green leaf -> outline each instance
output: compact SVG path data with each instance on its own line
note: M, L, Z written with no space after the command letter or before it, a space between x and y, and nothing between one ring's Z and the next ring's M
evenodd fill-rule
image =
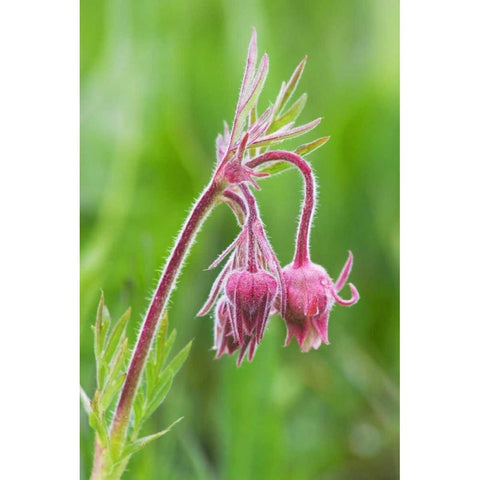
M152 391L155 387L162 365L164 352L164 348L167 335L168 325L168 314L166 311L161 320L147 360L145 368L146 395L148 399L151 395Z
M181 417L164 430L148 436L143 437L132 442L127 446L123 449L121 460L123 460L132 455L140 450L148 444L157 439L161 437L170 431L177 423L183 419L183 417Z
M134 413L135 419L135 429L139 428L139 427L143 420L145 411L145 397L143 388L139 387L136 394L133 406Z
M108 374L108 367L105 363L102 358L97 362L97 388L98 390L102 390L104 388L105 380Z
M269 129L269 133L274 132L291 122L295 121L304 109L307 99L307 94L303 93L297 100L284 114L279 117L274 121Z
M192 341L190 341L172 360L169 364L167 368L172 370L172 373L174 377L184 363L188 356L192 345Z
M102 290L97 312L94 330L94 349L96 364L97 388L102 388L105 375L105 365L102 359L106 335L111 321L109 312L104 303L104 294Z
M163 350L167 336L168 328L168 312L166 311L161 321L158 331L156 340L155 351L155 364L161 369Z
M168 369L165 373L166 377L164 381L162 381L158 388L154 391L151 399L147 399L147 406L143 416L142 421L148 419L160 405L163 401L169 392L173 382L173 374L172 370Z
M322 146L326 143L327 143L330 138L330 136L327 136L320 138L313 141L309 143L302 145L295 149L295 153L296 153L301 156L305 156L311 153Z
M126 355L128 351L128 339L124 336L123 336L116 350L110 366L109 365L109 370L108 377L105 383L106 383L107 387L109 383L118 376L122 367L124 364L126 359Z
M170 352L177 335L176 329L173 329L169 336L167 340L164 344L159 355L157 357L157 368L160 370L163 366Z
M101 357L101 353L103 348L102 329L103 331L103 320L104 298L104 294L102 290L99 303L97 309L96 320L95 325L93 329L94 333L94 351L96 360L98 365L98 363Z
M288 162L278 161L277 162L265 165L265 166L255 171L258 171L258 173L268 173L270 176L278 174L290 169L294 168L294 165Z
M109 407L112 401L115 396L120 390L124 382L127 373L123 373L118 376L108 384L104 391L102 395L101 394L100 406L103 411L106 411Z
M307 55L301 61L294 71L291 77L287 83L282 94L281 101L279 102L279 106L278 111L282 111L283 107L287 104L294 92L299 82L307 61Z
M254 125L257 120L257 106L255 105L251 110L249 116L249 126Z
M107 374L104 384L103 381L103 372L101 373L102 377L102 386L100 396L100 404L104 410L108 407L113 397L118 390L119 377L120 371L125 362L126 355L128 350L128 339L124 336L123 336L114 355L110 366L106 370Z
M104 361L108 364L112 358L118 346L123 333L125 332L126 327L131 315L131 308L128 308L127 310L120 318L115 324L107 341L103 356Z
M282 81L281 87L274 103L273 108L274 116L277 116L278 113L280 108L281 103L283 99L284 92L286 87L286 82Z
M153 355L150 355L145 367L145 374L146 394L147 398L151 396L151 392L155 385L157 376L156 371L156 366L153 359Z
M267 164L263 167L255 171L259 173L267 173L273 175L281 173L290 169L295 168L293 164L289 162L278 162ZM323 137L309 143L303 145L299 147L295 150L295 153L303 157L311 153L322 146L327 143L330 138L328 135L327 137Z
M102 446L107 447L109 444L108 428L107 427L104 415L99 411L98 398L97 392L94 397L91 403L91 411L89 417L89 422L91 426L97 433Z
M284 141L304 134L310 131L314 128L321 122L321 118L318 118L308 123L285 131L275 132L265 136L250 144L248 148L256 148L262 146L271 146Z

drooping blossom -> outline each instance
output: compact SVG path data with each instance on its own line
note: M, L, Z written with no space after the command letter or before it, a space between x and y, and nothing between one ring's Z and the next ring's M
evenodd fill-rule
M353 255L349 251L349 256L338 279L334 284L324 268L309 262L297 267L293 264L288 265L283 271L286 288L287 303L284 317L288 331L286 341L287 346L295 336L302 351L307 353L311 348L318 349L322 343L329 344L328 335L328 322L330 313L335 302L344 306L354 305L359 299L358 291L353 284L349 284L351 291L351 298L347 300L342 299L339 295L349 276L353 262Z
M252 360L256 348L263 336L265 328L277 291L277 281L274 276L264 270L252 272L245 269L232 272L227 279L225 289L228 300L229 317L233 330L233 337L241 346L239 357L240 363L248 347L248 361Z
M228 256L229 257L213 285L207 301L198 314L200 316L206 315L211 309L221 292L223 292L215 310L215 336L214 347L217 351L217 357L240 350L236 365L241 364L248 351L247 359L251 361L258 345L263 337L266 325L277 295L281 304L284 296L281 267L265 235L253 197L244 184L239 193L243 208L248 212L246 221L240 234L209 268L214 268Z
M280 313L287 326L287 345L295 336L304 352L319 347L321 343L328 343L328 317L335 302L344 305L351 305L359 299L358 291L351 285L352 299L344 301L338 294L350 273L353 257L351 253L338 281L334 284L323 267L310 262L309 247L311 222L315 208L315 180L309 164L299 154L306 155L326 143L329 137L323 137L297 148L295 152L269 149L275 145L308 132L320 123L320 118L295 128L294 123L304 106L306 98L303 94L292 106L288 105L304 69L306 58L301 61L287 82L283 82L276 100L261 114L257 116L256 105L268 72L268 55L264 55L256 69L257 55L256 34L254 30L249 47L246 65L238 102L231 127L225 123L223 133L218 135L216 143L217 160L214 179L223 186L223 198L233 210L241 227L240 234L209 268L213 268L226 261L213 285L208 299L198 315L205 315L215 306L215 335L214 346L218 357L224 354L232 354L239 350L237 365L241 364L245 356L251 360L264 333L269 316L276 312ZM249 184L259 190L257 180L277 170L271 168L275 162L290 162L302 173L305 182L304 199L296 240L294 261L282 270L275 254L267 239L258 211L255 199L249 189Z
M293 152L281 151L272 151L261 155L247 163L250 168L255 168L265 163L279 161L289 162L296 166L303 175L305 184L304 199L296 239L294 261L283 269L283 279L285 283L286 304L281 312L287 326L286 346L290 343L292 336L296 337L302 351L306 352L312 348L318 349L322 342L328 344L328 322L330 313L335 302L341 305L348 306L355 304L359 299L359 294L353 284L349 284L353 296L348 300L343 300L339 295L349 276L353 262L353 256L351 252L337 282L333 282L323 267L315 264L310 259L309 245L311 233L311 222L315 208L315 180L310 165L301 157Z

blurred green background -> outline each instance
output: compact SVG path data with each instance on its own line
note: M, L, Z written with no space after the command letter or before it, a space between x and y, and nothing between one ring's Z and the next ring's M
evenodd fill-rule
M179 330L177 349L194 337L192 353L176 379L172 391L144 433L154 433L180 416L186 417L171 433L132 458L125 479L326 479L398 479L399 449L399 40L398 2L381 0L291 1L81 0L81 384L90 395L94 389L94 361L91 329L101 288L114 317L133 306L132 342L165 258L191 204L207 182L214 163L214 140L224 120L232 121L252 26L257 27L260 53L270 53L270 71L259 107L266 107L305 53L310 57L298 92L308 91L309 101L300 122L324 116L316 136L331 135L330 143L310 156L319 182L319 205L312 237L312 258L336 277L351 248L356 258L351 279L360 291L361 301L352 308L335 308L330 321L330 345L302 355L296 343L284 349L285 326L279 316L272 319L253 363L236 368L232 357L213 360L211 318L194 318L216 274L203 270L234 237L238 228L226 206L219 207L208 219L190 255L170 304L170 321ZM291 171L264 181L258 196L261 212L275 250L283 266L291 260L303 181L296 172ZM88 478L92 457L93 436L83 412L81 419L81 478ZM312 133L295 144L317 138Z

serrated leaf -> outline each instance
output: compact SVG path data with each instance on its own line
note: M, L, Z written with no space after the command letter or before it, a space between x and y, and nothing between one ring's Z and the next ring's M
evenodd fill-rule
M147 406L144 413L142 420L148 419L161 404L166 397L169 392L173 382L173 374L170 369L166 371L166 377L164 382L162 382L161 386L154 391L152 398L147 401Z
M112 358L119 344L121 338L126 329L126 327L131 315L131 308L128 308L125 313L121 316L114 326L107 340L103 356L104 361L108 364Z
M148 444L157 439L161 437L170 431L177 423L183 419L183 417L181 417L164 430L148 436L142 437L132 442L127 446L123 449L121 460L123 460L132 455L140 450Z
M284 107L288 102L295 91L297 86L299 82L307 61L306 55L301 61L292 74L284 89L282 93L281 101L279 102L279 106L278 111L281 112Z
M189 354L192 345L192 341L190 341L172 360L169 364L167 368L172 370L172 373L174 377L176 374L182 366Z
M302 145L295 149L295 153L296 153L301 156L305 156L311 153L322 146L326 143L327 143L330 138L330 136L327 136L320 138L313 141L309 143Z
M101 396L100 406L103 411L106 411L109 407L112 401L115 396L120 390L124 382L127 373L123 373L113 380L106 386L105 390Z
M295 122L295 121L304 109L307 99L307 94L303 93L297 100L284 114L279 117L274 121L269 129L269 132L274 132L291 122Z

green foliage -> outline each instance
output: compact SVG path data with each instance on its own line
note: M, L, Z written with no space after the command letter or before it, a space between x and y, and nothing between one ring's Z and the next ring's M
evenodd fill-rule
M113 324L108 310L104 303L104 296L102 292L97 310L96 321L92 328L94 335L94 347L97 376L97 388L91 400L89 400L87 394L81 389L82 404L89 417L89 422L104 453L108 467L108 478L119 478L131 456L148 444L166 434L181 418L172 423L168 428L154 434L138 438L143 425L154 413L165 399L170 390L174 378L186 360L190 351L192 342L190 342L168 362L168 360L176 335L175 329L168 335L168 318L166 313L162 319L148 357L143 376L134 401L134 414L124 442L119 450L112 445L110 434L111 423L108 419L113 417L114 401L118 396L124 384L129 357L127 331L128 324L131 314L130 308Z
M308 155L328 142L331 137L326 136L313 141L296 148L294 152L303 157ZM267 173L273 175L284 172L290 169L292 169L295 167L290 163L286 161L284 162L277 162L265 165L264 167L258 169L258 173Z
M163 402L170 390L175 376L178 372L187 358L191 348L192 342L190 342L175 356L167 363L169 355L177 334L175 328L168 336L168 316L166 313L160 324L156 338L149 354L145 368L143 384L139 387L134 402L134 418L131 438L133 442L143 425Z

